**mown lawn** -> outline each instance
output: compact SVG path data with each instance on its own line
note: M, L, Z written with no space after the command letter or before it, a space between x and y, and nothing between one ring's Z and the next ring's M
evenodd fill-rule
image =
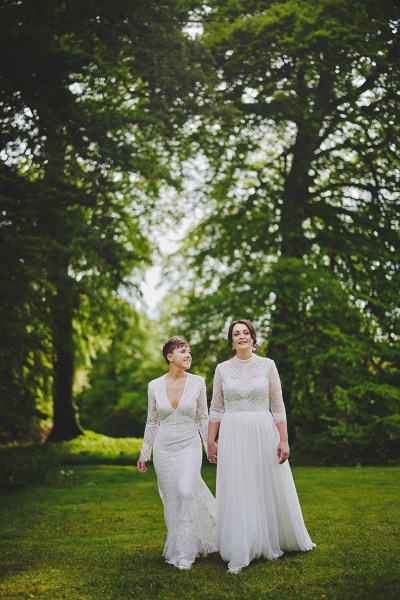
M400 597L399 566L399 490L400 468L293 468L294 475L308 529L317 546L314 552L288 555L273 562L257 561L239 575L230 575L218 555L199 560L190 571L179 571L164 563L161 555L165 538L163 515L153 468L145 475L139 475L132 466L78 466L69 468L57 485L33 488L0 496L1 524L1 572L0 595L1 600L38 598L51 600L157 598L246 599L308 599L321 598L354 599L379 598L392 599ZM203 467L203 476L213 492L215 488L214 466Z

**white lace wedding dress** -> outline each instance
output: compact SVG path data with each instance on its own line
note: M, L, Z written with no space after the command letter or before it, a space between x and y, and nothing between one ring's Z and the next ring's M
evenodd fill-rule
M164 515L168 533L163 555L168 563L181 567L190 566L197 556L217 551L215 515L215 499L201 477L202 447L199 430L206 449L207 445L208 413L204 378L187 373L185 385L181 399L176 409L171 406L167 396L165 375L150 382L148 389L148 414L141 454L148 461L153 447L153 461L156 472L160 495L164 506Z
M253 355L249 360L241 360L236 357L218 365L215 373L213 395L210 411L210 421L221 421L219 432L216 494L217 512L217 534L220 554L231 570L237 570L248 565L256 556L271 559L281 556L284 551L308 551L314 547L305 526L289 463L278 465L277 450L279 435L276 425L279 421L287 421L278 372L274 362L270 359Z

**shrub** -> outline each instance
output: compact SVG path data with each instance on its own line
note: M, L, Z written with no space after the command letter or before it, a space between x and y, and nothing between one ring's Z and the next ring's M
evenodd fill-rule
M12 489L44 484L50 480L50 478L55 476L60 466L58 459L53 453L48 452L44 446L32 446L34 445L17 446L13 445L1 448L0 453L0 488L5 491Z
M48 445L52 452L63 465L98 464L131 465L135 465L139 456L142 440L138 438L114 438L92 432L93 431L85 431L85 435L80 436L72 440L59 443L52 443Z

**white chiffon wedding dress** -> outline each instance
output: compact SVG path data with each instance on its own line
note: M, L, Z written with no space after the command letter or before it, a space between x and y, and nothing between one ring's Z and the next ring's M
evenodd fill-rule
M153 446L153 461L156 472L160 495L164 506L164 513L167 530L167 538L163 553L166 562L181 568L189 567L198 556L217 551L215 515L215 499L201 477L202 451L200 433L206 449L207 445L208 413L204 378L187 373L185 385L181 399L176 409L171 406L167 396L165 375L150 382L148 389L148 413L141 455L145 460L149 460Z
M210 409L210 421L220 421L216 488L217 518L217 535L220 554L233 572L237 572L258 557L273 559L282 555L284 551L308 551L314 547L305 526L289 463L279 465L277 454L279 435L276 425L279 421L287 421L278 372L274 362L270 359L253 355L250 359L242 360L235 357L217 366L214 379L213 397Z

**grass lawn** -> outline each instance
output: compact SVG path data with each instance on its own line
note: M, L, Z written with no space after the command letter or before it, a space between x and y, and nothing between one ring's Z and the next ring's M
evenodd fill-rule
M399 566L399 491L400 467L329 468L294 468L293 471L307 527L318 548L309 553L291 554L275 561L255 561L239 575L230 575L217 554L198 560L191 571L180 571L164 563L161 555L166 535L161 503L152 466L146 475L140 475L132 466L78 466L67 468L64 479L55 485L32 488L0 496L1 532L1 567L0 600L16 599L85 600L145 598L260 599L292 600L321 598L354 599L400 599ZM215 487L215 471L213 466L205 466L202 475L214 493Z

